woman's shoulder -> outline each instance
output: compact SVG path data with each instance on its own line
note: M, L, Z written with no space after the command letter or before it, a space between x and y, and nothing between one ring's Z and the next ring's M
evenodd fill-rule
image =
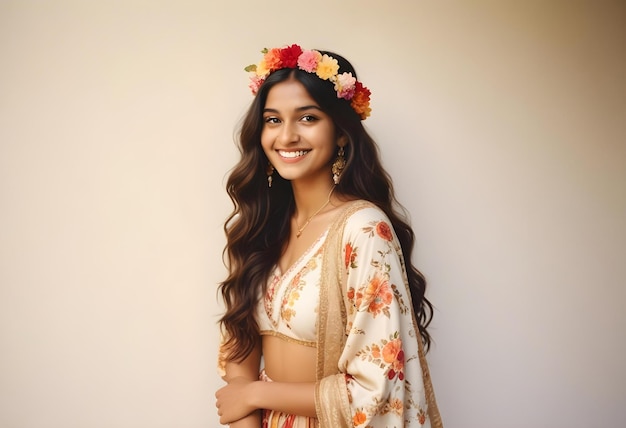
M359 230L374 226L380 222L390 223L389 219L385 212L375 204L369 201L360 199L347 202L342 209L341 213L338 217L338 222L341 223L344 229L344 233L348 231Z

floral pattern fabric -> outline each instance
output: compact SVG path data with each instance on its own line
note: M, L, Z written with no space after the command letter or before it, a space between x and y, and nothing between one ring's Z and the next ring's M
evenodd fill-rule
M315 347L317 340L316 328L319 302L319 288L324 245L327 232L324 232L303 254L294 264L286 269L284 273L277 266L269 278L266 291L259 300L256 315L261 335L272 335L307 346Z
M347 339L339 361L339 370L344 373L351 410L353 427L367 428L380 427L424 427L429 426L422 374L418 353L418 332L412 311L410 294L406 283L406 273L400 245L387 217L381 210L371 207L357 211L349 217L346 224L342 241L343 252L342 257L346 278L345 289L349 303L347 309L348 323L346 327Z

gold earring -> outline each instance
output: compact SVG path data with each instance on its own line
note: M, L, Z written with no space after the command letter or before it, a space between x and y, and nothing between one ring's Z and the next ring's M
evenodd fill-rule
M335 185L339 184L342 172L345 167L346 163L344 156L344 148L340 147L338 152L337 157L332 166L333 182L334 180Z
M268 163L268 166L266 170L268 185L269 188L273 187L272 186L274 169L273 165L270 163Z

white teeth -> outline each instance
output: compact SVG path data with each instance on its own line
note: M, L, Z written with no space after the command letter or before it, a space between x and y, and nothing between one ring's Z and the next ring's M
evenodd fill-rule
M303 156L309 152L309 150L293 151L281 151L279 150L278 152L281 157L290 158L294 158L298 157Z

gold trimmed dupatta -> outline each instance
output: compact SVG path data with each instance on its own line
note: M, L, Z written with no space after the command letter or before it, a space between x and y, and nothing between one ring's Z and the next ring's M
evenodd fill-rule
M344 373L339 370L338 363L346 342L347 307L349 303L345 292L345 272L340 271L341 262L343 230L347 220L352 214L361 209L375 206L372 202L358 200L349 203L335 219L330 227L324 246L317 332L318 341L315 404L320 428L353 428L352 417ZM431 428L443 428L422 343L421 336L417 335L419 354ZM415 315L413 321L415 325Z

